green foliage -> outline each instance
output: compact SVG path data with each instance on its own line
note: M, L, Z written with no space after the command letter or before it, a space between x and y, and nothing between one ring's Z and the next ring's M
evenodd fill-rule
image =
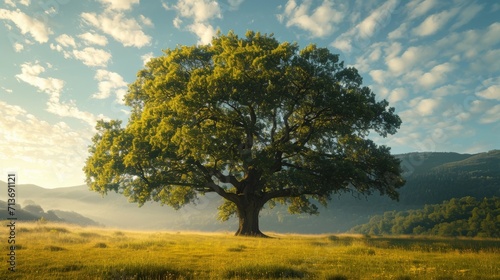
M88 184L92 190L105 194L109 191L118 191L141 205L150 199L177 209L188 203L195 201L198 195L214 191L238 207L222 205L220 219L226 220L231 214L248 215L244 221L257 220L251 212L259 211L269 201L288 204L291 213L317 213L317 206L311 203L313 198L324 205L336 192L356 192L367 194L377 191L394 199L398 197L396 189L404 184L398 160L390 155L390 148L377 145L367 138L367 134L375 132L384 137L395 133L402 122L385 100L377 101L373 92L368 87L362 87L362 79L356 69L344 66L337 55L330 53L328 49L310 45L300 50L297 44L277 41L273 36L249 31L243 39L232 33L216 36L208 46L184 46L165 50L165 55L151 60L144 69L138 72L136 81L131 84L124 101L133 109L128 123L124 129L119 121L99 121L84 170Z
M403 211L398 212L394 211L386 212L382 215L378 215L371 218L367 224L354 227L351 231L354 232L368 234L404 234L427 235L482 237L500 237L500 198L496 197L481 200L471 197L466 197L459 199L452 199L441 204L437 205L425 205L423 209Z

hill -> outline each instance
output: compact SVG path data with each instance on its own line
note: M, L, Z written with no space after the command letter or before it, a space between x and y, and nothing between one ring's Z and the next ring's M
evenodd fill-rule
M500 202L500 198L496 197L479 200L472 197L466 197L459 199L452 199L441 204L429 205L425 205L422 209L402 211L390 211L383 214L372 217L368 223L354 227L351 232L355 233L388 235L393 234L399 235L406 234L427 235L481 237L489 237L496 238L500 237Z
M30 200L26 200L24 208L20 204L16 204L15 209L15 216L17 220L24 221L34 221L42 219L42 218L47 221L58 222L83 226L102 226L102 225L82 215L72 211L52 210L44 211L42 207L36 204ZM9 217L7 211L0 211L0 219L5 220ZM7 208L7 203L0 200L0 208L5 209Z
M320 215L316 216L288 214L287 209L279 205L273 209L266 208L261 211L261 229L265 231L306 233L326 233L345 232L357 225L367 223L372 216L393 210L398 211L421 208L426 204L434 204L455 198L470 196L479 199L486 197L500 196L500 150L496 150L485 153L475 154L441 153L414 153L399 155L407 182L400 190L400 201L398 202L376 194L366 197L360 197L349 194L339 194L333 197L327 208L320 207ZM106 226L128 229L140 229L155 230L160 229L175 230L234 231L237 226L236 218L223 223L216 220L218 207L222 201L219 196L212 194L202 195L196 205L190 204L176 211L168 207L163 207L157 203L147 203L139 208L134 203L129 203L123 195L112 192L102 198L100 194L88 190L86 185L53 189L47 189L33 185L18 185L18 200L24 207L28 202L37 204L46 209L74 212ZM4 187L6 182L0 182L0 187ZM1 199L6 194L0 194Z
M489 152L471 155L450 153L417 153L401 155L402 165L405 170L407 183L401 190L401 194L400 199L403 204L414 204L419 205L439 203L443 201L456 197L458 198L468 196L479 198L485 197L500 196L500 150L494 150Z

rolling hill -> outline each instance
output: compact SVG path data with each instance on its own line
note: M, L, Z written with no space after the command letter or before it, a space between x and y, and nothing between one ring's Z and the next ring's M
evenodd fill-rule
M440 153L414 153L399 155L407 182L400 190L400 201L396 202L376 194L368 197L355 197L349 194L340 194L334 197L327 208L320 207L320 216L289 215L285 207L279 206L273 209L264 208L261 212L261 229L265 231L309 233L344 232L357 225L365 223L374 215L393 210L399 211L420 208L426 204L435 204L447 200L469 196L478 198L500 196L500 150L494 150L486 153L474 154ZM61 211L72 213L66 214L66 218L78 216L82 220L88 219L109 227L116 227L129 229L168 230L235 231L238 222L234 218L224 223L216 221L217 209L221 202L221 198L213 194L202 196L196 205L189 205L176 211L168 207L163 207L157 203L147 203L139 208L136 204L130 203L122 195L112 192L102 198L100 194L88 190L86 185L63 188L47 189L34 185L18 185L18 201L23 207L30 203L39 205L48 212L50 210L59 217L63 215ZM5 193L1 193L0 200L6 200ZM0 182L0 187L4 187L6 182Z

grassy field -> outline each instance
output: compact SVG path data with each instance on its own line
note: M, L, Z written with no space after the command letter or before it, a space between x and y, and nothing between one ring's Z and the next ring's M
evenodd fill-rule
M500 240L422 238L410 237L378 237L343 235L293 235L269 234L275 238L262 239L235 237L230 233L226 234L124 231L120 230L75 227L59 224L19 223L16 230L17 258L16 272L8 271L7 255L9 251L5 242L0 279L331 279L500 279Z

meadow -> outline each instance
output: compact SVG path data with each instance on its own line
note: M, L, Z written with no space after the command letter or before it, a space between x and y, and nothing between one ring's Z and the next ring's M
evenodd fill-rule
M274 238L256 238L234 237L232 233L158 232L129 231L113 229L78 227L54 223L22 222L17 226L16 239L16 272L9 272L7 260L8 245L5 240L0 279L288 279L327 279L331 280L358 279L500 279L500 239L463 239L402 236L398 237L351 235L322 235L268 234Z

